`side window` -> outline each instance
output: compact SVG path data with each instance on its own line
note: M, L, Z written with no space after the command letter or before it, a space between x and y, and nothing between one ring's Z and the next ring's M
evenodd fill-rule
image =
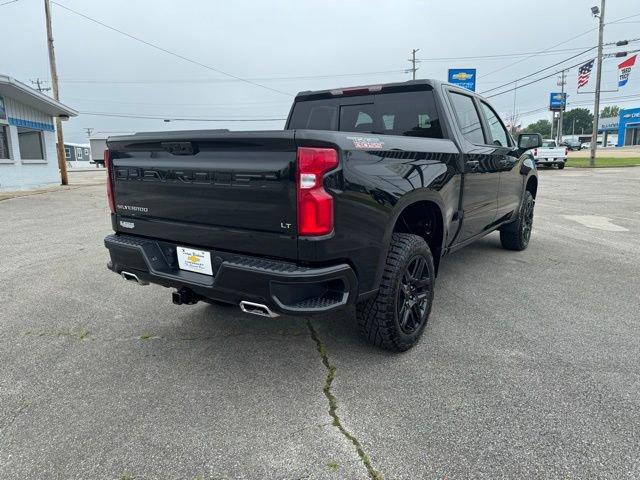
M509 137L500 120L491 107L484 102L481 102L482 109L488 124L493 144L497 146L507 147L510 146Z
M18 136L20 155L22 160L44 160L45 158L44 153L42 131L28 128L18 127Z
M475 144L485 144L486 142L484 137L480 118L474 104L473 99L469 96L454 92L449 92L450 98L452 103L459 128L466 139Z
M442 133L434 98L433 91L429 90L380 94L375 96L376 112L382 120L380 131L394 135L428 138L444 138Z

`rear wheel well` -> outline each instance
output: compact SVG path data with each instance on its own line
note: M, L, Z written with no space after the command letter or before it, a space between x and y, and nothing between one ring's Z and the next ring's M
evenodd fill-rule
M528 179L525 190L531 192L532 195L534 199L536 198L538 183L538 181L536 177L533 176Z
M442 253L443 227L442 214L440 208L436 203L429 201L420 201L407 206L401 213L397 219L393 231L395 233L407 233L417 235L425 239L430 248L433 256L436 274Z

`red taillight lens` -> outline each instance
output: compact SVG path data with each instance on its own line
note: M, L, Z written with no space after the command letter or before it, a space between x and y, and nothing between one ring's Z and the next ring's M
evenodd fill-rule
M110 152L107 148L104 152L104 164L107 171L107 195L108 203L111 213L115 213L115 207L113 189L113 176L111 166Z
M565 156L569 155L568 154L568 148L565 148Z
M536 156L538 155L538 150L536 147L533 152L533 155Z
M333 197L326 192L323 187L323 174L338 166L338 158L336 150L328 148L299 147L297 153L297 182L298 235L313 236L328 234L333 230Z

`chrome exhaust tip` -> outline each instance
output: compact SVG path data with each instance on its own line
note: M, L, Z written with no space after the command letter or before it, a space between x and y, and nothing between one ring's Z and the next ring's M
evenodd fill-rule
M144 286L149 284L150 283L146 281L141 279L135 274L130 272L124 271L122 271L121 274L122 278L123 278L127 281L132 282L138 284L136 285Z
M245 313L272 318L279 317L279 314L272 311L265 305L247 301L241 301L239 305L241 310Z

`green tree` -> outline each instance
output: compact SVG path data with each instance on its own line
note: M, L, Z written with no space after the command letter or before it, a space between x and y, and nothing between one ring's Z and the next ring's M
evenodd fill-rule
M549 138L551 133L551 122L545 119L541 119L536 122L529 125L523 129L521 133L539 133L544 138Z
M610 106L605 106L602 110L600 114L600 116L605 118L610 117L618 117L619 115L620 108L616 105L612 105Z
M575 132L576 135L581 134L590 134L592 131L593 115L587 108L575 108L564 113L563 118L563 135L571 135ZM575 122L575 131L574 128L574 120Z

